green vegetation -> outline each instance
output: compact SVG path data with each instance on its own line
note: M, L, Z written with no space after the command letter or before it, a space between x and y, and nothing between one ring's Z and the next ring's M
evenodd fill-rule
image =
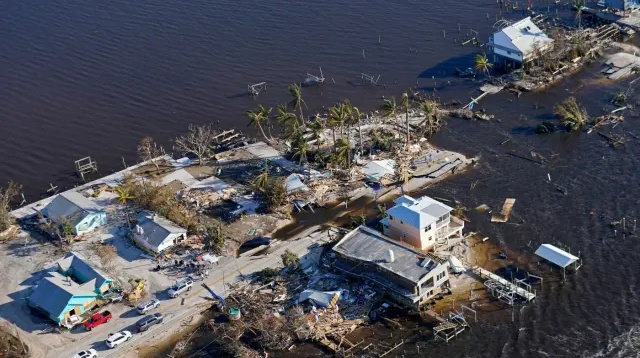
M19 195L22 186L13 182L9 182L7 188L5 189L0 188L0 232L3 232L9 228L14 222L14 218L10 214L11 209L10 206L11 202L15 197Z
M549 134L555 132L556 128L555 124L551 121L543 121L543 122L537 125L535 132L537 134Z
M475 70L479 72L490 76L490 70L493 66L493 64L489 62L488 58L487 58L486 54L477 54L475 57L474 62L474 66Z
M290 269L298 269L300 266L300 262L301 264L300 258L294 253L287 249L281 256L282 261L285 267L289 268Z
M577 131L584 127L588 121L588 115L584 107L580 105L574 97L569 97L555 107L553 113L562 119L562 124L570 131Z

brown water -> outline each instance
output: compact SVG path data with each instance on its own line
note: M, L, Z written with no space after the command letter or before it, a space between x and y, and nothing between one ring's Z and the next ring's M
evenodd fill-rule
M458 2L408 2L393 4L379 0L342 2L227 1L121 1L104 2L11 0L0 3L0 155L0 183L12 179L24 184L28 198L37 198L51 182L63 186L74 185L73 161L88 154L98 161L102 175L120 168L123 159L132 164L137 141L149 134L169 148L170 139L183 132L189 123L219 122L221 127L247 128L243 112L259 103L271 106L288 100L284 87L321 65L329 83L323 87L303 90L311 113L346 97L363 110L373 110L383 96L396 95L416 83L430 91L435 84L444 100L466 100L478 85L449 76L454 69L469 67L478 48L461 46L453 42L460 22L463 35L472 28L487 38L497 9L494 1ZM543 93L525 94L519 99L507 93L488 97L481 103L501 121L481 122L451 119L446 130L433 139L438 146L482 157L480 167L423 191L432 196L454 198L470 208L485 203L496 208L509 196L517 199L511 222L524 222L523 226L491 224L487 218L473 217L469 229L480 230L497 243L529 254L541 243L560 242L583 254L585 266L565 284L542 291L536 303L522 310L513 324L509 314L494 313L448 346L433 346L428 353L445 357L635 357L640 351L640 310L638 302L639 237L616 238L607 224L624 216L630 224L638 215L638 141L630 136L628 146L613 151L597 134L532 135L536 123L550 117L553 104L573 93L595 115L613 107L608 103L614 93L627 85L596 82L595 67ZM514 148L524 155L533 150L549 158L559 154L544 167L503 154ZM244 95L247 83L268 81L269 89L255 100ZM386 87L361 86L360 73L381 74ZM615 131L640 133L636 114L627 112L626 120ZM311 216L300 215L297 225L304 226L316 223ZM566 187L568 195L560 194L555 185ZM638 95L632 90L631 103L638 104ZM514 138L508 146L499 146L507 137Z

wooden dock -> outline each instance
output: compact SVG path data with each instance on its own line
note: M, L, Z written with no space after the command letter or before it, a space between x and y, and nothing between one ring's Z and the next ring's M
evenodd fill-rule
M480 276L482 278L488 280L493 280L498 282L502 285L509 288L515 292L519 296L525 300L526 302L530 302L536 298L536 294L525 289L505 279L498 275L491 272L480 267L477 266L473 268L473 272Z

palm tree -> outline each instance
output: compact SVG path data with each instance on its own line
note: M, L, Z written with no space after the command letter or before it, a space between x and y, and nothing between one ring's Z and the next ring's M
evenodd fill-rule
M553 113L563 119L562 124L566 126L567 129L574 131L578 130L587 124L588 119L588 115L585 108L578 103L575 97L569 97L559 104L554 108Z
M573 5L573 6L576 10L576 13L575 18L578 23L578 29L580 30L582 29L581 24L581 16L583 12L584 2L583 0L574 0Z
M303 129L305 127L305 123L303 117L302 106L303 104L306 108L306 104L302 97L301 91L301 87L296 84L291 84L288 88L289 93L293 97L289 104L295 109L298 109L300 112L300 121Z
M307 155L311 149L310 145L309 145L307 140L301 135L296 141L296 147L294 152L293 153L292 158L296 158L299 157L299 164L301 167L303 162L308 163Z
M312 124L310 126L311 131L315 140L316 140L316 149L320 149L320 144L321 134L323 133L324 129L324 125L320 119L319 113L315 118L316 118Z
M262 123L267 121L272 108L266 108L260 104L256 110L250 110L246 111L246 115L251 119L249 125L259 128L265 139L265 140L269 141L269 139L266 135L262 126Z
M283 104L279 104L277 108L277 113L275 117L278 122L284 126L284 138L287 139L294 137L299 130L299 124L297 118L295 114L289 112L287 106Z
M344 125L348 120L348 115L347 110L344 105L341 103L330 108L329 115L329 124L332 128L333 134L334 147L336 147L336 141L335 128L340 126L341 130L341 138L342 136L342 129Z
M409 109L409 100L407 92L404 92L402 95L401 108L405 111L406 121L406 130L407 140L406 144L407 148L408 149L410 145L410 132L409 117L408 113Z
M127 201L131 200L135 198L135 196L131 195L128 188L120 186L116 187L117 199L121 204L126 205Z
M421 104L421 109L424 113L425 119L421 122L420 126L422 129L421 134L421 138L425 135L430 136L438 132L442 126L438 112L438 103L433 101L426 101Z
M384 116L387 117L392 117L397 120L397 112L398 108L395 97L391 97L390 99L386 99L383 101L382 108L381 107Z
M336 144L336 160L337 164L341 164L343 167L350 168L351 160L351 147L349 142L342 137Z
M487 57L486 54L477 54L475 58L474 63L475 70L486 74L490 77L490 68L493 67L493 64L489 62Z
M269 174L268 169L266 169L266 167L264 172L258 176L256 178L253 183L253 186L254 190L260 191L265 193L267 189L269 184Z

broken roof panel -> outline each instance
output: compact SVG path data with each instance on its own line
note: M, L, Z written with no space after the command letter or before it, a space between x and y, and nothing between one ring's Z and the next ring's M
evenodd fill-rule
M166 185L172 182L177 181L181 182L188 187L199 183L200 182L196 179L188 172L184 169L178 169L164 176L161 181L161 185Z
M299 175L297 174L292 174L286 178L285 181L286 194L291 194L300 191L308 191L309 189L302 181Z
M70 191L59 194L42 210L44 215L56 222L62 218L69 220L74 226L81 222L84 218L92 212L103 212L103 210L95 203L78 192L73 191Z
M211 176L189 187L189 189L194 190L210 190L216 192L222 192L230 186L226 182L214 176Z
M323 292L315 290L307 289L300 293L298 298L297 303L301 303L306 301L310 301L314 306L325 308L329 307L335 295L341 296L341 291Z
M535 254L554 264L563 268L578 260L579 258L557 247L550 244L543 244L536 250Z

